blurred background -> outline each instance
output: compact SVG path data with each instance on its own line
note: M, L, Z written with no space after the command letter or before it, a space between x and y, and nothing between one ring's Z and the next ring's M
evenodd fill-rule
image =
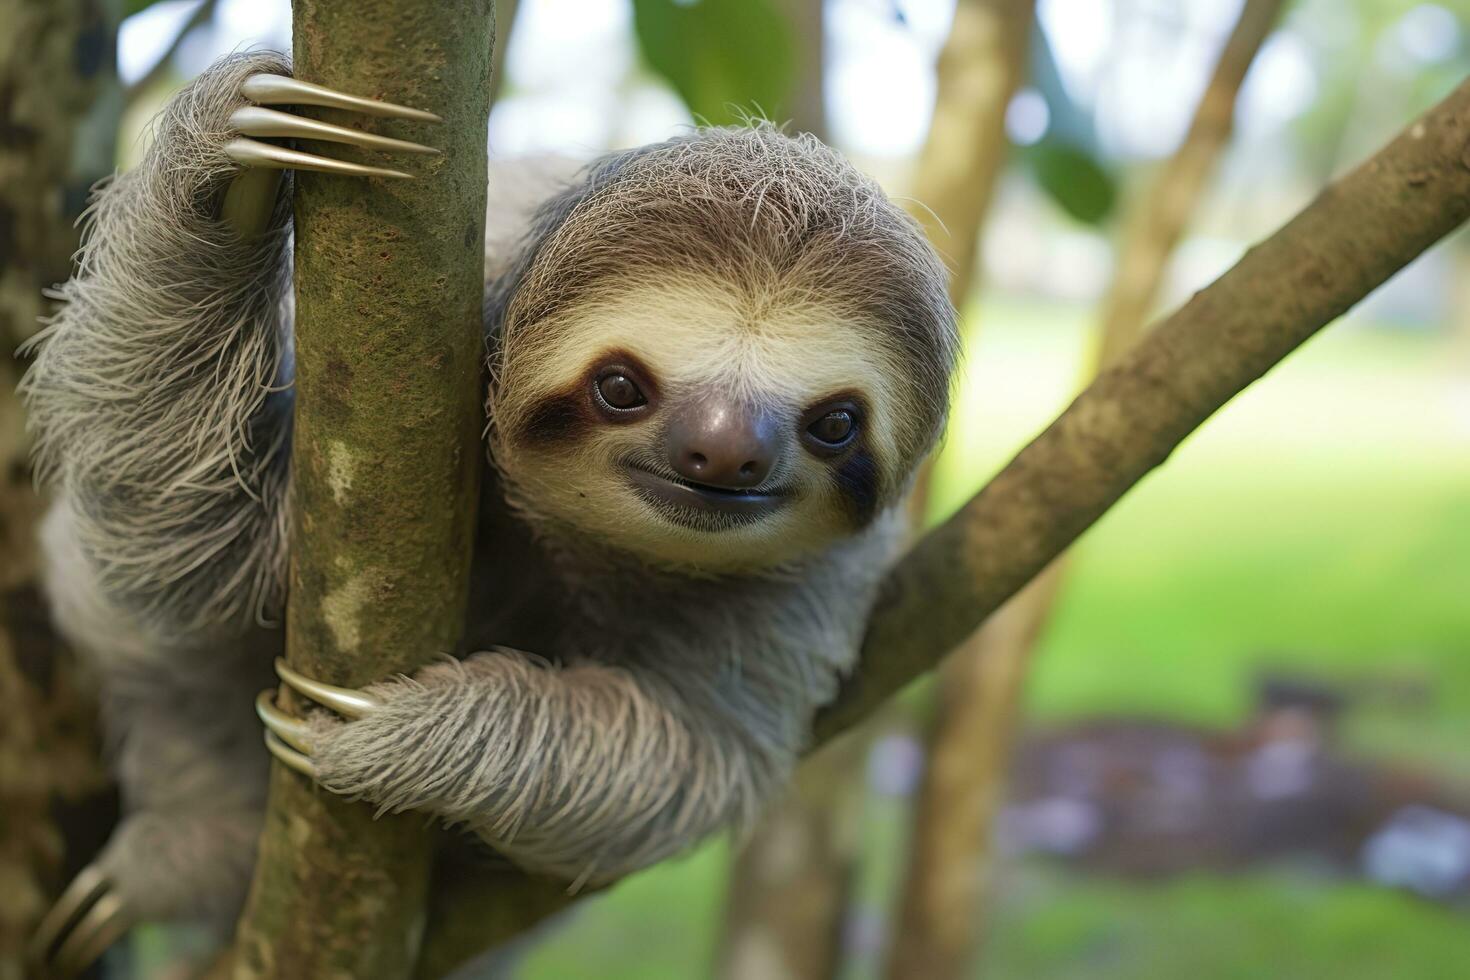
M927 978L1463 978L1470 956L1470 244L1463 231L1422 258L1210 421L935 677L917 684L863 731L813 757L791 799L747 842L718 841L585 901L496 963L522 977ZM490 126L491 154L577 156L660 139L694 123L762 115L829 140L911 205L953 267L968 349L948 436L922 488L922 520L943 519L1049 422L1096 369L1302 207L1332 177L1359 162L1470 74L1470 2L1462 0L621 0L500 0L502 71ZM291 45L287 0L127 0L126 9L94 9L68 49L88 78L74 109L61 214L76 214L89 180L139 158L151 116L178 86L226 51ZM80 800L102 785L84 760L33 773L36 741L94 738L70 688L47 676L48 719L1 721L0 797L15 825L47 799ZM0 854L6 893L49 887L74 860L49 836L45 846ZM12 346L42 311L30 283L66 276L20 265L12 251L0 290ZM154 932L109 959L111 975L159 976L177 954L177 938ZM15 412L0 429L0 453L21 445ZM41 636L33 608L11 603L9 616ZM0 586L28 597L19 559Z

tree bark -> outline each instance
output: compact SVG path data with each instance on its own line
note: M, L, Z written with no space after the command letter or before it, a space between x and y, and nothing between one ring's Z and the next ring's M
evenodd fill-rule
M0 105L0 352L8 363L16 345L36 331L39 319L47 310L39 287L66 280L79 234L73 223L90 183L112 171L118 107L106 96L116 87L115 40L119 4L113 0L0 0ZM78 131L96 108L106 144L105 160L99 163L84 153L90 142Z
M928 735L929 754L910 838L910 856L888 966L890 976L952 976L966 957L975 907L962 889L976 854L970 834L995 790L978 782L990 749L973 738L979 721L971 712L988 707L984 688L989 666L983 659L988 638L1030 627L1027 621L1013 622L1015 602L985 631L972 639L944 665L934 693L933 718ZM1009 148L1005 124L1006 112L1025 71L1035 0L968 0L957 5L954 27L939 61L937 108L915 181L920 218L936 248L952 251L951 300L963 310L980 272L983 227ZM927 466L915 492L916 517L927 504L929 473Z
M930 751L917 805L908 876L888 968L890 978L936 980L967 976L979 949L992 874L990 846L994 818L1003 804L1011 751L1021 714L1020 704L1031 656L1062 590L1064 563L1060 559L1009 601L940 668L939 695L929 741ZM1249 0L1227 42L1186 137L1140 205L1140 218L1120 245L1119 274L1104 306L1099 338L1100 356L1112 363L1138 334L1174 249L1228 140L1238 88L1279 12L1282 0Z
M1146 194L1131 208L1118 250L1119 262L1111 287L1103 301L1098 334L1098 363L1111 363L1136 340L1152 312L1171 257L1231 136L1238 91L1258 51L1277 21L1284 0L1248 0L1221 53L1183 142L1149 186Z
M466 5L394 0L298 0L294 7L295 73L304 80L437 112L443 126L391 123L392 134L438 146L444 153L415 170L417 180L386 182L297 173L295 188L296 392L290 592L286 626L287 658L301 673L354 688L457 649L463 624L480 466L483 238L486 197L486 133L494 20L491 0ZM407 977L413 969L422 936L430 856L429 828L419 815L375 818L371 807L333 797L278 764L272 770L269 806L256 874L237 938L233 971L241 977L336 976Z
M1088 387L1073 404L956 514L922 539L887 576L870 619L859 667L815 724L814 743L821 744L860 723L903 686L934 667L1002 604L1021 589L1220 407L1470 216L1470 82L1466 82L1372 158L1325 189L1309 206L1158 327ZM573 899L550 899L550 888L520 874L468 875L457 881L450 900L436 900L425 949L444 970L525 930ZM523 915L505 915L506 897L526 885L544 897Z
M35 529L44 509L31 477L21 406L13 390L21 368L14 359L16 346L38 329L40 317L50 311L42 289L66 278L78 237L73 224L87 186L111 169L117 117L106 95L116 89L114 62L117 5L109 0L0 0L0 138L0 896L0 979L22 977L24 944L61 886L100 847L116 817L116 798L102 762L94 693L78 660L51 629L39 587ZM106 154L87 153L100 142Z

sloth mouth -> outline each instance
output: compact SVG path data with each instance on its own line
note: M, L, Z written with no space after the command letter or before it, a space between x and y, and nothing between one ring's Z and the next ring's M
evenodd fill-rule
M717 530L757 522L778 510L788 502L787 495L778 491L755 491L723 488L663 475L628 463L629 477L635 491L639 497L676 523L704 530Z

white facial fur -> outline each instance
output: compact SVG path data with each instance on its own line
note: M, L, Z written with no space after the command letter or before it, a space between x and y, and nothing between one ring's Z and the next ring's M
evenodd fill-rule
M635 287L581 303L552 322L532 325L507 335L492 408L496 460L519 503L538 516L572 527L646 559L712 572L744 570L778 563L809 553L853 532L853 519L832 479L834 463L805 451L799 438L803 412L833 396L859 394L868 408L862 422L864 444L883 467L897 459L894 424L902 362L875 342L875 333L815 303L774 295L753 297L700 280ZM671 522L632 490L624 463L631 454L655 465L663 458L661 415L682 401L713 389L776 410L788 435L771 475L759 489L779 487L791 495L779 511L748 524L707 532ZM511 436L532 409L549 397L588 386L587 379L605 355L618 350L634 354L654 377L660 395L646 418L627 424L596 423L568 444L526 445Z

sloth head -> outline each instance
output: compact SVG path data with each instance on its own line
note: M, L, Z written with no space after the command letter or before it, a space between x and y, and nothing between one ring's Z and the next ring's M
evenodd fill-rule
M492 294L491 450L514 502L545 528L591 538L651 562L719 573L779 565L857 533L900 498L943 424L957 345L944 270L919 229L875 184L818 141L763 127L706 130L602 160L579 183L542 207L517 262Z

